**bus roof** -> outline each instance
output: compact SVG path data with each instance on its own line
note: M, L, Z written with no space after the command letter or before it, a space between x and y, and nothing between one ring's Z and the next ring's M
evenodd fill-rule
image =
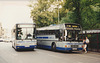
M29 25L34 24L36 23L17 23L15 24L20 24L24 25L29 24Z
M52 25L48 26L39 28L36 29L39 30L54 30L65 29L65 24L68 25L78 25L80 24L72 23L62 23L64 24Z
M100 33L100 29L96 30L84 30L79 33L81 34L85 34L88 33L86 34L95 33Z

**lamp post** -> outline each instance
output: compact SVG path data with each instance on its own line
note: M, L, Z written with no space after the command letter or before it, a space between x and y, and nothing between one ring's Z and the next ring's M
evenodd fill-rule
M58 13L58 24L60 20L59 18L60 18L59 8L62 8L62 6L58 4L57 3Z
M58 24L59 22L59 4L58 6Z

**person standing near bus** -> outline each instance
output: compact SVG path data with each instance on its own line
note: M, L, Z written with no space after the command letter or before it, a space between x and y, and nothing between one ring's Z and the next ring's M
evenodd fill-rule
M87 48L87 52L88 52L88 48L89 40L86 36L86 42L87 46L86 50Z
M83 47L85 51L85 53L87 53L87 49L85 48L87 48L87 44L85 39L83 39L83 45L84 43Z

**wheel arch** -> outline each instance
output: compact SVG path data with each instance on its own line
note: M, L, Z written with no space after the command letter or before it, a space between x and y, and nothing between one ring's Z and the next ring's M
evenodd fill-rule
M52 42L51 46L52 46L57 43L53 42Z

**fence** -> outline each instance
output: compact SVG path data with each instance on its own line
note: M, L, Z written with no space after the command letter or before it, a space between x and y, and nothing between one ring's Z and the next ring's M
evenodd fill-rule
M90 41L89 45L88 46L89 50L92 51L100 52L100 30L85 30L80 33L83 37L83 38L87 36Z

